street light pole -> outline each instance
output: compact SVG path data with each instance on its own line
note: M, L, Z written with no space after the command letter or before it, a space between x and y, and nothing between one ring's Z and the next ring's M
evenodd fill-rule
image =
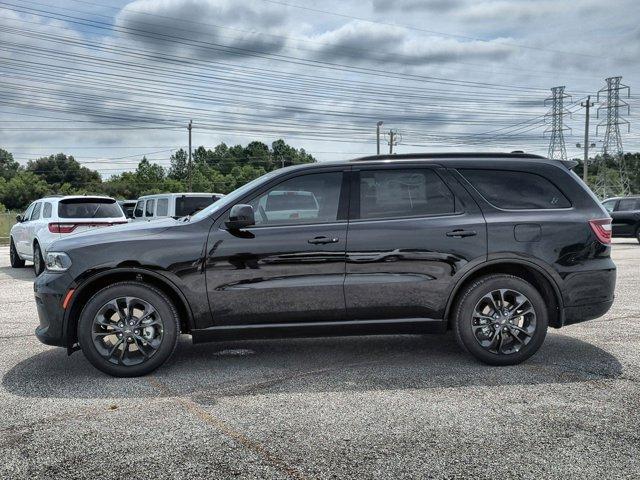
M377 146L377 155L380 155L380 129L383 124L383 122L378 120L376 128Z

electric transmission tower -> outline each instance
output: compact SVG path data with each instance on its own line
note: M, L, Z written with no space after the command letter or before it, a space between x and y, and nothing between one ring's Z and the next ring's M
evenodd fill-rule
M564 160L567 160L564 138L564 131L572 129L564 125L563 116L571 114L564 106L564 99L571 96L564 92L565 86L551 87L552 96L544 100L546 105L551 101L552 103L550 110L545 116L545 122L550 123L550 127L545 130L544 134L550 133L550 140L548 152L548 158Z
M600 95L606 93L606 97L598 108L596 113L599 119L601 110L606 111L606 117L596 126L596 135L600 127L605 127L602 155L597 164L597 176L594 192L602 198L606 198L613 195L628 195L630 191L630 183L624 160L620 125L626 125L630 132L630 123L620 116L620 109L626 109L629 116L630 108L628 103L620 99L620 92L627 89L627 97L631 96L629 86L621 84L621 76L606 78L607 86L598 91L597 100L600 101ZM607 162L613 162L618 172L610 172L607 168Z

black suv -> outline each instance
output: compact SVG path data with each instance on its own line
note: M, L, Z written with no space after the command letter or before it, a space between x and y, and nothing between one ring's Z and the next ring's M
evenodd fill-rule
M612 217L612 231L613 237L636 238L640 243L640 196L634 196L630 197L621 197L606 199L602 204Z
M544 341L548 325L555 328L601 316L613 305L616 268L610 257L610 217L593 194L571 170L573 164L525 154L424 154L369 157L351 161L301 165L274 171L244 186L191 217L121 226L55 241L46 256L47 271L34 281L40 324L35 333L43 343L81 350L93 365L112 376L144 375L164 363L175 349L180 333L190 334L194 342L290 336L316 336L370 334L415 334L453 331L461 347L483 362L494 365L517 364L534 354Z

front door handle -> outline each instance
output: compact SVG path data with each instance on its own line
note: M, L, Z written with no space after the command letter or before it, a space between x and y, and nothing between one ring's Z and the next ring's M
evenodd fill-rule
M476 236L478 232L471 230L466 230L458 229L446 233L446 237L461 238L465 237Z
M312 239L309 239L308 242L310 244L317 244L315 245L323 244L336 243L340 240L338 238L332 237L321 236L317 236Z

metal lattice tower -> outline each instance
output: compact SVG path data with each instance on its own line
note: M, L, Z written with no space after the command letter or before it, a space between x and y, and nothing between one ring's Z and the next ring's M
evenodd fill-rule
M630 97L630 90L628 86L621 84L621 76L606 78L607 86L598 91L598 102L602 93L606 93L606 97L598 108L598 119L602 110L606 110L606 117L597 125L596 135L600 127L606 127L603 143L602 156L597 163L597 176L594 190L596 194L603 198L615 195L628 195L630 191L630 183L624 160L620 125L626 125L630 132L630 123L625 119L620 117L620 110L626 108L628 116L630 112L630 108L628 103L620 99L621 90L627 90L627 96ZM616 172L608 171L607 162L615 162Z
M548 152L548 158L564 160L567 160L564 138L564 130L571 130L570 127L564 125L563 116L571 114L568 110L564 108L564 99L571 96L564 92L565 86L561 86L551 88L552 96L544 100L546 105L552 101L551 107L544 120L552 125L544 131L544 135L550 132L550 140Z

